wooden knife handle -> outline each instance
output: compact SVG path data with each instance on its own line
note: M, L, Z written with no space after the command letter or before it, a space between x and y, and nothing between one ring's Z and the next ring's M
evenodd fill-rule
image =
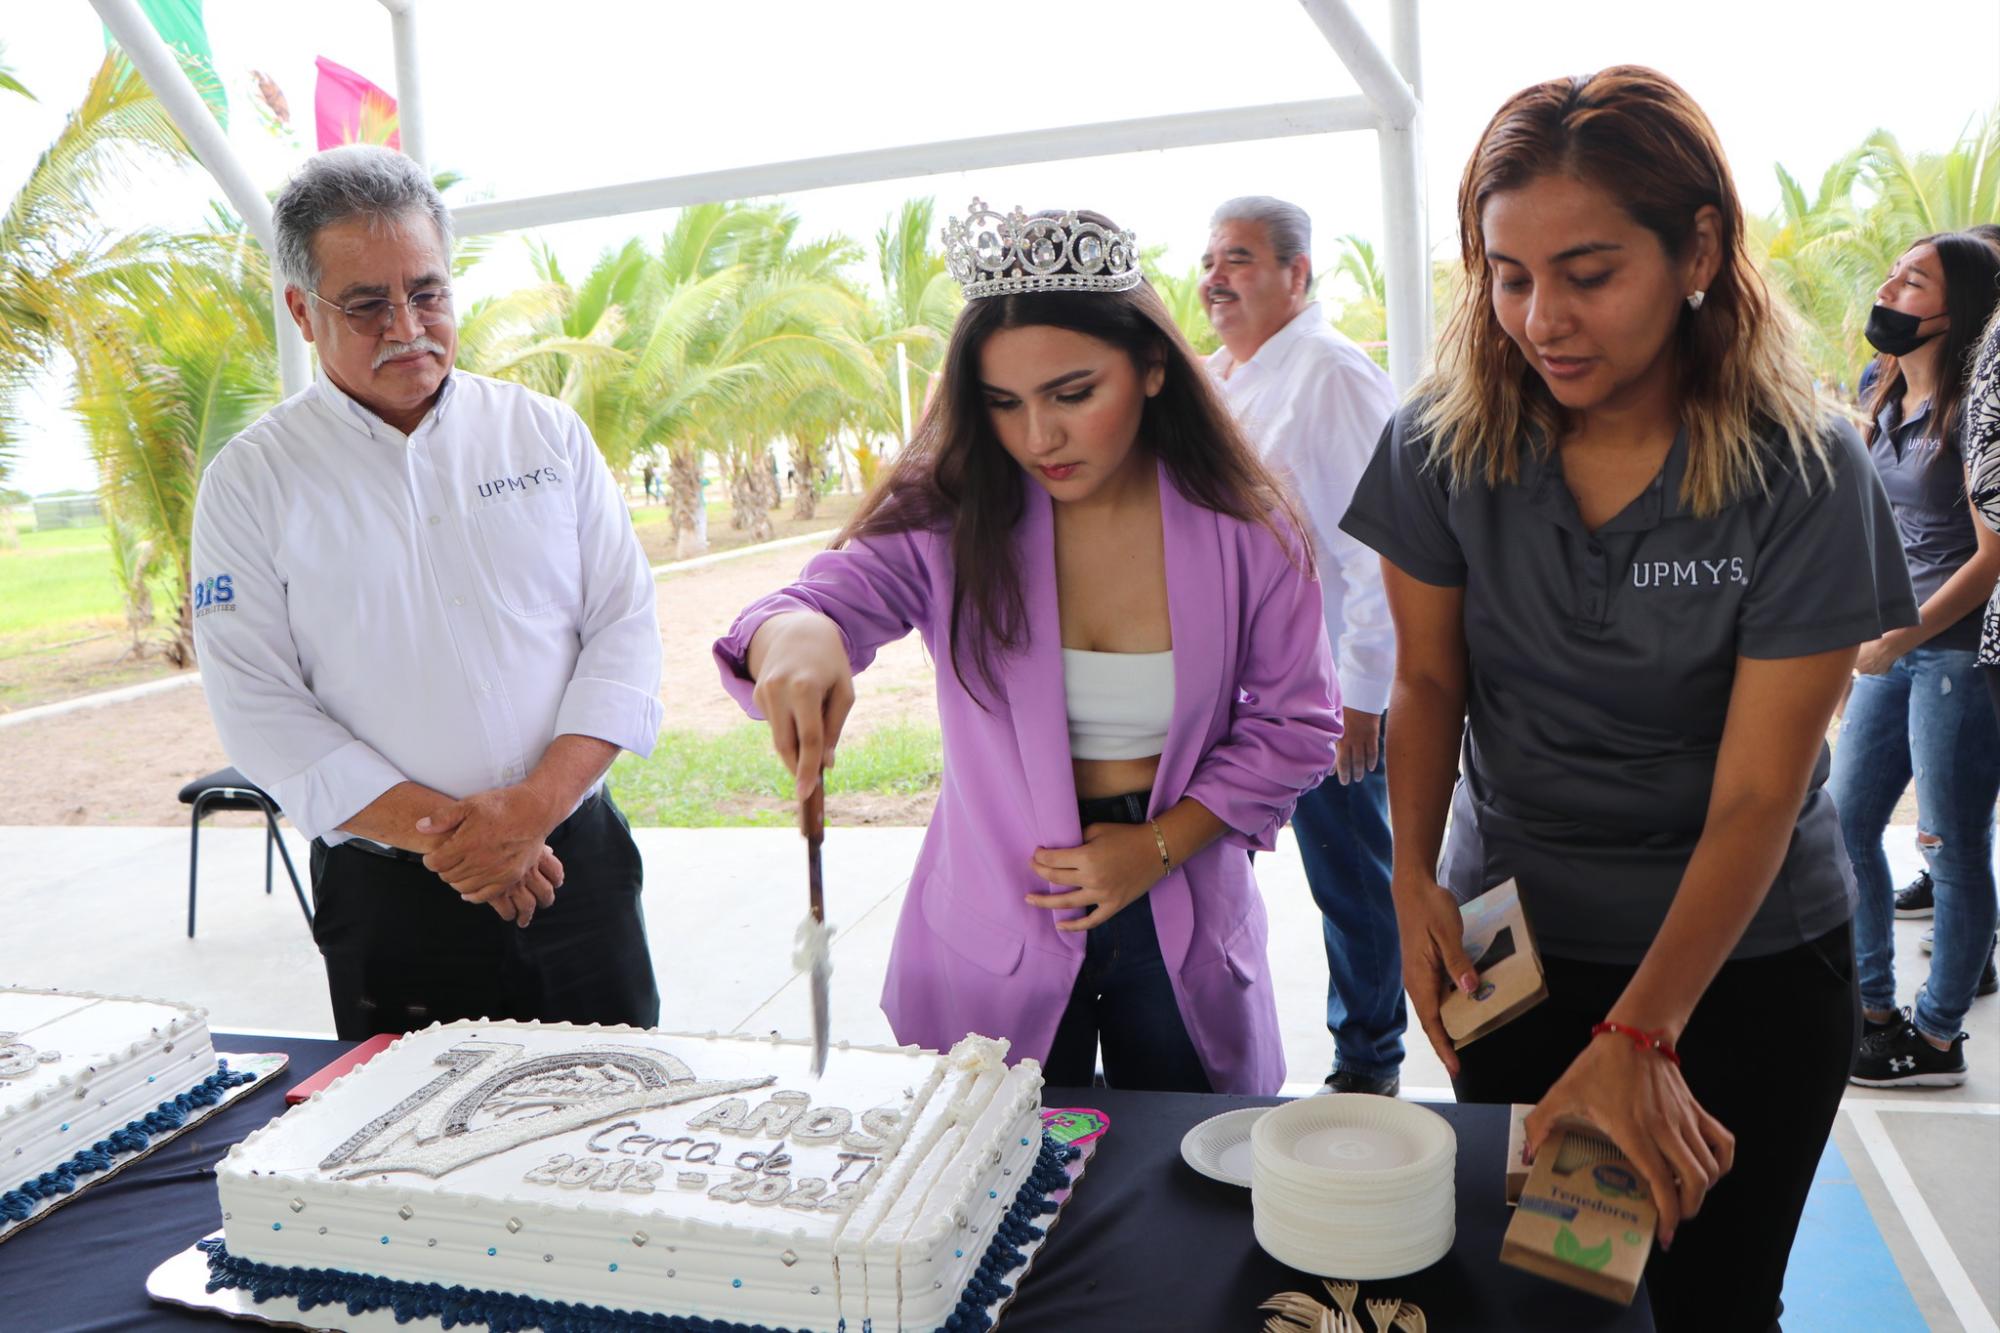
M822 773L812 792L801 804L801 829L808 842L816 846L824 839L824 774Z

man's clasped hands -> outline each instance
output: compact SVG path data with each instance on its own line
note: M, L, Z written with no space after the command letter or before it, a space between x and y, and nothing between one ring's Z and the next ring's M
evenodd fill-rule
M490 906L501 918L526 928L537 910L551 906L564 878L563 866L545 840L569 809L524 783L489 789L447 804L416 822L416 831L432 844L423 857L423 865L446 881L465 901Z

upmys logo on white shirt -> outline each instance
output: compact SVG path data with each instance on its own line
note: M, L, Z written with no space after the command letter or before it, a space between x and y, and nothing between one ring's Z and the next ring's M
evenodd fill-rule
M1747 568L1743 557L1725 557L1717 559L1699 559L1684 561L1635 561L1632 567L1632 583L1635 588L1717 587L1726 584L1749 584Z
M553 466L546 466L516 476L495 478L478 484L477 493L482 500L497 500L553 488L562 484L562 479Z

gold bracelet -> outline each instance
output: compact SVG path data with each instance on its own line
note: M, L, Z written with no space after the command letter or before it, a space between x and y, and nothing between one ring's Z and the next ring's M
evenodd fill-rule
M1169 852L1168 846L1161 828L1156 819L1149 819L1148 823L1154 835L1161 862L1163 873L1171 873L1174 867Z

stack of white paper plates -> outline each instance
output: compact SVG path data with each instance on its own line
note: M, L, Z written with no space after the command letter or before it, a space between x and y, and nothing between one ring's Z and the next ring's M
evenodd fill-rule
M1276 1108L1256 1121L1251 1131L1253 1216L1256 1239L1267 1252L1288 1266L1322 1276L1368 1281L1401 1276L1429 1266L1449 1251L1455 1232L1455 1136L1445 1119L1420 1106L1383 1097L1354 1094L1303 1098Z

